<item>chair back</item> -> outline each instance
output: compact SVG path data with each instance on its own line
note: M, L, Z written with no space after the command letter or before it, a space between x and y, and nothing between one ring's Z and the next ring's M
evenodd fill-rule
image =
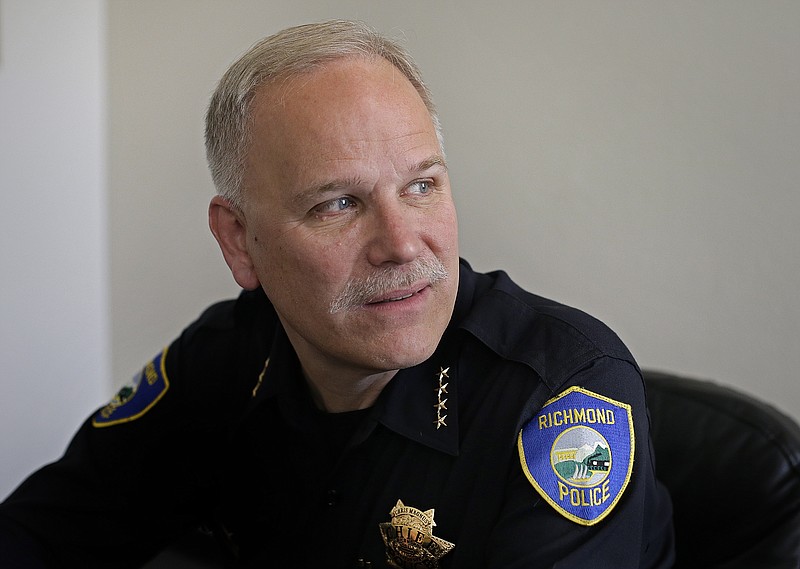
M692 567L736 569L800 568L800 428L796 422L775 408L742 393L710 382L678 377L654 371L645 371L657 475L669 490L673 501L678 569Z

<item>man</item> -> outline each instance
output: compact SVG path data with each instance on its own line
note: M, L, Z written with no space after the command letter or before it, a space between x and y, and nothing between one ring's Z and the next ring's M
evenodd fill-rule
M669 567L672 542L669 500L655 479L642 379L633 359L615 335L590 316L520 290L504 273L480 275L458 258L456 219L437 113L415 65L401 48L359 23L335 21L285 30L255 46L227 71L212 99L205 128L209 163L219 194L210 202L209 225L242 292L238 299L211 307L78 432L64 458L30 477L0 508L2 554L44 567L137 567L183 532L202 524L213 527L242 567Z

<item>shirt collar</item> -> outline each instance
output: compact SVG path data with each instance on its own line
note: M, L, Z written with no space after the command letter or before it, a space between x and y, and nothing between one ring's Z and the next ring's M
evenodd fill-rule
M315 409L308 387L302 378L298 358L281 325L278 323L266 356L263 369L255 382L251 400L245 411L245 417L267 400L277 400L279 410L289 425L303 432L311 432L313 428Z
M458 454L459 429L458 412L458 355L451 334L447 334L432 357L421 364L398 372L381 394L375 406L375 416L379 422L396 433L434 449L454 456Z

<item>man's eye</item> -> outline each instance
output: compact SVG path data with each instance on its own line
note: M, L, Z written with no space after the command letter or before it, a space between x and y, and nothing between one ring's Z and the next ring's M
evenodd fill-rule
M410 192L418 194L425 195L429 194L432 190L432 183L428 180L420 180L413 183L409 188Z
M328 214L340 212L355 206L355 201L349 197L343 196L320 204L313 209L314 213L319 214Z

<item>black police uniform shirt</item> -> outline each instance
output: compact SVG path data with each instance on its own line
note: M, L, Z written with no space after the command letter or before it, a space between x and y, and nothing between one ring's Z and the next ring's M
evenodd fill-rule
M643 381L634 360L620 340L601 323L583 313L523 291L502 272L483 275L461 262L459 291L453 317L435 353L419 366L399 371L369 410L329 415L314 408L295 355L269 301L261 291L243 292L238 299L212 306L106 406L84 424L61 459L31 476L0 506L0 552L5 559L41 558L41 567L119 568L139 566L186 529L203 524L215 527L238 557L237 567L388 567L475 568L609 568L668 567L672 561L671 509L667 495L655 478Z

